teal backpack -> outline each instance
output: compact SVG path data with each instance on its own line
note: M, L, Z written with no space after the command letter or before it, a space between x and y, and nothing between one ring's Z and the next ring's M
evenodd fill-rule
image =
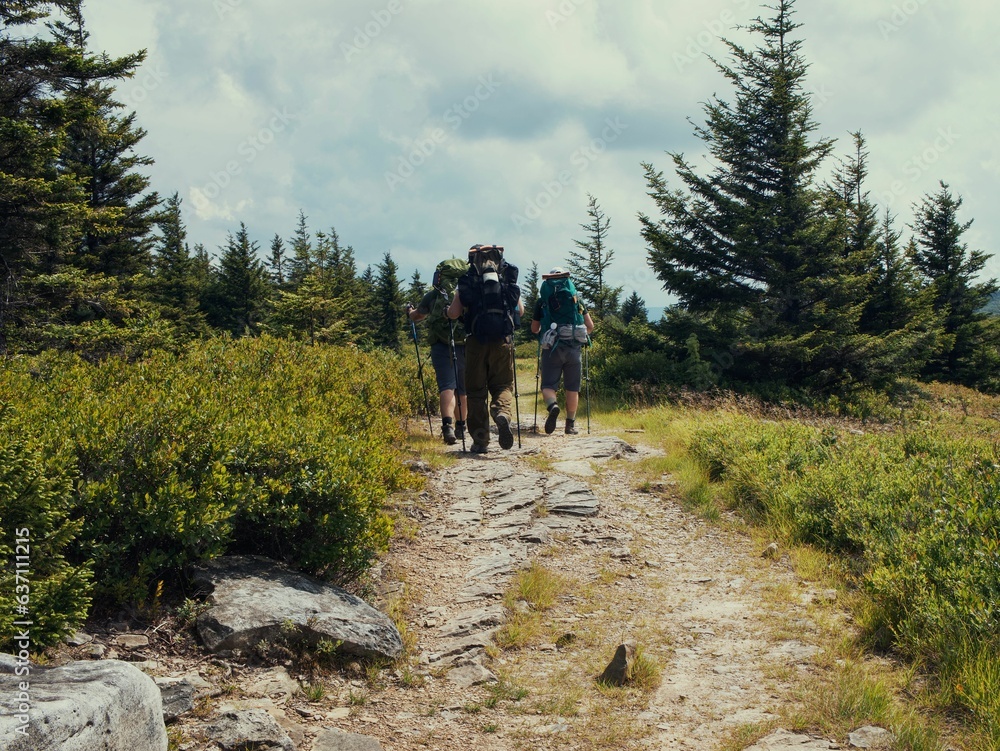
M539 290L539 298L542 302L541 343L543 349L553 349L560 343L574 342L583 345L589 344L589 339L579 301L579 297L574 284L567 274L544 279Z

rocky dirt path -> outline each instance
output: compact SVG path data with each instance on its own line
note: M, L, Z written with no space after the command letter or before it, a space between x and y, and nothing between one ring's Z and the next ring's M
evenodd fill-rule
M637 492L631 463L651 453L609 436L562 436L522 435L522 448L481 457L461 456L456 464L432 477L412 513L420 526L409 542L396 549L385 562L386 582L400 582L395 594L406 602L409 637L415 645L414 681L396 681L377 691L337 726L378 738L384 749L467 748L486 749L711 749L743 726L774 720L798 674L808 670L819 649L811 643L820 630L811 617L812 604L824 596L798 581L784 562L763 556L749 538L706 523L682 510L673 496L670 477L654 484L654 492ZM511 617L502 600L516 573L533 564L563 584L555 606L541 614L536 633L493 636ZM658 689L602 689L595 680L623 641L634 641L661 671ZM518 643L516 648L500 650L493 641Z
M379 607L403 615L409 660L384 669L356 664L339 674L308 678L291 665L262 671L204 657L194 666L182 659L162 660L156 673L197 683L203 699L177 725L178 748L188 751L216 751L217 745L203 742L200 728L230 709L262 709L276 718L298 751L406 751L422 749L504 751L515 749L714 749L751 724L770 729L790 703L797 680L820 659L821 630L829 627L828 595L800 582L780 557L763 557L761 547L729 525L708 524L680 508L669 476L638 490L636 463L655 452L608 435L522 435L522 447L478 456L458 452L445 468L430 474L425 488L400 507L410 524L381 563ZM606 688L595 681L622 642L633 641L659 674L641 686ZM525 599L509 593L524 570L557 588L552 606L535 613ZM744 747L764 734L758 730L729 748ZM820 739L816 748L837 747Z

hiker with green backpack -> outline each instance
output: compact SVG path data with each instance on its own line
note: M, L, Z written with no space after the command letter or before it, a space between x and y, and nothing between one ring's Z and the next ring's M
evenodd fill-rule
M544 426L546 434L554 432L560 411L556 394L561 377L564 385L566 405L565 433L571 435L578 434L575 422L583 373L582 349L589 344L589 336L594 330L593 320L580 301L569 272L560 267L555 267L547 274L543 274L531 326L532 333L540 336L541 386L548 414Z
M469 264L461 258L451 258L440 262L434 271L431 288L416 307L408 306L407 313L411 321L418 322L427 319L427 340L431 345L430 353L439 391L442 437L445 444L453 445L459 440L465 441L465 418L469 412L465 386L466 348L466 333L461 321L452 322L445 314L459 280L469 270Z

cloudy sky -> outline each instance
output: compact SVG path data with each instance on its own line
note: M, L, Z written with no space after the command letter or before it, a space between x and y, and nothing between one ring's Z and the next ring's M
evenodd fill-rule
M720 36L746 41L737 26L766 11L752 0L285 0L93 0L84 8L94 49L120 55L145 47L149 57L135 79L120 86L119 95L148 132L141 151L157 161L150 171L156 191L181 194L190 239L215 251L243 220L264 253L275 233L289 239L302 209L312 231L335 229L365 267L390 251L407 278L418 268L426 280L438 260L479 242L502 244L521 270L563 264L576 239L585 239L587 194L593 194L611 220L612 282L636 290L653 307L670 301L648 269L636 213L654 213L640 165L648 160L671 176L669 150L706 165L692 127L703 122L702 103L714 95L727 100L732 92L707 55L725 56ZM976 220L966 236L970 246L997 254L987 271L1000 277L1000 213L997 209L1000 47L994 42L1000 8L986 0L836 0L800 0L797 8L820 135L838 139L840 155L849 153L849 131L863 130L871 152L869 190L904 225L913 221L912 204L945 181L964 198L962 218Z

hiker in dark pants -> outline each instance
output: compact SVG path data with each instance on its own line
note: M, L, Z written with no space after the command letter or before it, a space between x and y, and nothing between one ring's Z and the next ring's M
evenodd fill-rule
M450 285L443 281L424 295L417 307L408 307L407 314L414 323L427 319L427 340L430 344L430 355L439 391L440 413L442 420L442 437L445 444L452 445L463 438L466 424L465 417L468 413L468 405L465 390L465 332L461 322L452 323L445 315L455 284L453 280ZM455 356L453 360L451 347L452 325L454 329ZM458 261L467 270L467 264L459 259L452 259Z
M454 320L462 318L467 332L465 385L468 398L467 426L473 441L471 453L486 454L490 440L489 419L491 415L497 427L501 449L510 449L513 445L512 417L514 370L513 336L524 310L517 284L517 268L504 261L501 246L476 246L471 247L469 254L469 272L459 280L455 295L447 311L448 317Z
M574 435L578 433L575 423L582 380L582 347L587 345L594 328L593 320L582 304L567 270L557 267L542 276L543 281L532 317L531 330L536 335L545 330L541 343L541 389L548 413L544 425L546 434L551 434L555 429L559 411L556 392L562 378L566 401L565 434Z

